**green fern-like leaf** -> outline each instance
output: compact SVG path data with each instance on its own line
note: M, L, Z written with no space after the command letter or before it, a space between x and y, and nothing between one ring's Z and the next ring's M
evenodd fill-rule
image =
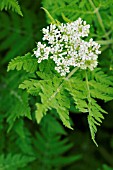
M36 118L38 123L40 122L43 116L44 115L45 115L48 110L53 108L56 109L64 125L68 127L69 128L71 128L69 121L69 112L68 110L70 106L68 98L62 94L65 92L61 91L57 94L59 95L57 95L56 91L60 90L58 89L61 81L62 81L62 79L56 78L54 78L53 81L49 80L43 80L37 81L33 80L27 81L27 80L22 83L19 87L23 89L27 89L27 92L33 95L40 95L42 103L37 103L36 105L37 109L36 114Z
M86 81L81 80L77 80L77 78L71 78L69 82L68 80L66 83L66 88L69 92L73 99L77 108L78 109L82 112L87 112L89 113L88 117L88 121L91 134L91 136L96 145L97 145L96 141L95 140L95 135L97 131L97 127L96 126L101 124L102 123L102 119L104 119L103 114L104 113L108 113L100 107L97 103L96 98L99 99L106 101L109 101L113 99L113 82L111 79L111 77L106 76L100 69L96 69L95 71L89 74L88 72L85 73L85 77L84 77ZM104 86L103 84L104 81ZM89 81L88 79L89 77ZM100 75L102 76L99 76Z
M83 73L83 77L80 76L81 72L80 72L74 77L64 79L56 77L52 79L40 80L27 80L23 82L20 86L20 88L25 89L32 95L39 95L41 99L41 103L37 103L36 106L37 110L36 111L36 118L38 123L41 123L40 122L43 117L49 111L47 110L55 109L59 115L60 119L62 120L63 124L69 128L71 128L69 121L69 116L70 102L68 94L66 91L67 90L72 97L74 101L76 109L80 110L78 111L89 113L88 117L88 121L92 139L95 143L96 145L95 136L96 131L97 133L97 128L96 126L101 124L102 123L102 119L104 119L103 114L104 113L108 113L102 109L98 104L96 100L96 99L100 99L105 101L109 101L113 99L113 83L110 77L105 76L105 74L99 69L98 69L93 72L89 72ZM101 76L97 76L100 75L101 73ZM101 81L102 78L102 83ZM103 84L104 81L104 86Z
M7 155L6 156L6 157L3 155L0 156L0 170L18 170L16 169L21 168L27 165L28 163L33 161L34 160L36 159L34 157L30 157L19 154L12 155L11 153Z
M0 10L6 9L4 10L12 9L10 10L14 11L20 15L23 16L22 12L21 11L20 7L17 0L1 0L0 3Z
M24 73L20 72L15 73L15 74L10 72L7 76L7 78L3 81L4 83L4 89L3 87L0 91L1 95L0 100L0 108L1 112L3 112L6 116L7 114L7 121L9 125L9 130L13 125L13 124L17 118L25 116L31 119L30 111L29 102L28 94L24 91L23 93L21 90L17 90L20 82L27 78L27 75ZM21 75L22 73L22 77ZM4 97L5 95L5 99Z
M30 109L28 101L28 94L26 92L22 93L20 92L22 91L18 91L18 94L17 92L12 90L11 93L12 98L13 98L10 102L9 104L11 104L10 107L10 108L7 112L7 122L8 122L10 126L9 129L13 126L13 124L17 118L22 117L24 116L29 118L30 120L31 118ZM14 103L11 103L12 102Z
M9 143L14 143L13 142L15 139L15 145L13 144L13 146L11 144L11 148L12 147L16 146L15 147L17 146L22 153L25 154L29 155L34 156L34 152L32 144L32 135L28 128L27 128L25 123L21 117L19 120L18 118L15 122L12 130L15 132L11 135L14 137L10 139Z
M38 77L38 80L30 79L25 80L19 87L22 89L26 90L30 95L37 96L41 99L36 104L36 112L35 112L37 123L41 123L40 122L44 115L46 115L49 110L55 109L57 112L64 125L69 128L72 129L69 118L69 112L71 105L72 98L73 99L76 109L77 109L81 112L89 113L88 114L88 122L91 134L92 139L95 143L97 145L96 141L95 140L95 135L97 131L97 124L99 127L102 122L103 117L103 113L108 113L102 109L98 104L96 100L96 99L100 99L106 101L104 102L109 101L113 99L113 82L111 78L106 75L99 69L95 69L94 71L90 72L89 70L85 71L79 71L76 73L77 68L74 68L69 74L66 78L61 78L54 70L54 66L52 62L51 64L51 60L48 60L48 62L45 61L40 64L39 69L36 73ZM10 62L8 70L17 68L16 69L18 70L23 69L27 71L29 71L29 64L27 65L25 64L27 60L26 61L27 54L24 61L24 56L22 63L20 57L15 59ZM35 59L34 58L34 62L33 65L35 63ZM70 98L69 94L70 96L71 94L71 100ZM35 68L34 71L36 70Z
M55 117L50 116L49 114L45 116L40 125L40 131L36 133L34 142L35 150L37 158L38 163L37 166L38 166L37 169L48 169L50 170L55 169L62 170L60 169L75 162L80 159L81 159L81 155L80 154L78 155L63 156L64 154L69 152L69 151L73 146L73 144L68 142L70 141L67 139L69 138L61 140L61 136L66 134L65 130ZM42 158L43 156L43 160Z
M92 27L92 31L96 31L98 32L98 35L102 35L105 31L105 28L104 29L101 23L99 23L99 20L97 12L95 12L96 8L99 8L99 12L98 12L101 17L103 21L107 21L102 23L106 23L108 22L105 17L104 17L106 13L105 9L109 11L110 13L110 5L113 5L113 4L112 0L104 1L94 1L90 0L88 4L86 0L80 2L79 0L70 1L72 0L61 0L63 1L55 0L57 1L49 0L43 0L42 3L43 7L47 9L51 14L53 17L53 18L57 19L60 17L63 12L63 16L65 14L66 17L72 21L73 21L80 17L86 20L91 24L93 22L95 22L96 30L94 30ZM112 28L110 28L113 23L111 22L112 18L109 12L109 17L107 18L110 22L111 25L107 25L103 26L110 29ZM99 33L100 31L98 30L102 29L101 32L101 33ZM51 21L49 20L48 20L49 22Z
M35 2L31 4L30 5L29 9L24 7L23 8L24 17L20 17L14 13L10 13L8 14L4 12L2 13L0 13L0 22L3 24L0 24L0 41L2 42L0 47L0 51L6 54L4 58L2 58L1 64L9 62L12 59L17 56L21 56L23 55L34 48L35 44L35 42L39 41L41 38L41 31L40 31L43 26L44 22L43 20L37 20L37 18L40 18L40 12L41 10L37 12L38 14L39 15L35 15L33 10L28 10L35 4L36 6L36 2ZM29 1L28 4L29 6Z
M17 69L18 70L22 70L22 69L28 72L32 73L36 71L37 71L37 67L38 65L37 60L34 56L33 58L29 52L28 54L27 54L24 56L18 57L14 59L12 59L8 66L8 71L11 70Z

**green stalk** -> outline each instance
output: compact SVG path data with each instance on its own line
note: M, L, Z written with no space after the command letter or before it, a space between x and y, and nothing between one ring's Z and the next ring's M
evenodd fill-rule
M76 67L67 75L66 79L65 77L63 81L57 89L49 99L49 101L57 95L57 94L61 89L63 85L63 83L64 81L69 79L78 69L78 67Z

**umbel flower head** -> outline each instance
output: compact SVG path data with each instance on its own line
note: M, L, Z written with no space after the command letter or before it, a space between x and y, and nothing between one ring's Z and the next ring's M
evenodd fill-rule
M37 58L39 63L43 60L48 60L49 58L53 60L56 64L55 69L61 76L65 76L66 74L70 72L70 67L77 67L81 69L85 69L90 68L88 69L92 70L96 67L98 63L97 60L98 56L101 52L100 50L99 52L100 45L94 41L93 41L92 37L88 42L84 40L83 41L83 37L87 37L89 33L89 31L90 25L88 24L80 18L79 19L73 22L64 24L63 23L59 24L52 24L46 28L43 28L42 31L44 35L43 36L43 44L40 42L37 43L37 48L35 52L34 50L34 53Z

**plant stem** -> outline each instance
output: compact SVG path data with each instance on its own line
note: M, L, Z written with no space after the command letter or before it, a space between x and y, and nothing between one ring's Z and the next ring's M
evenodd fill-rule
M78 67L75 67L67 76L60 85L57 89L49 99L49 101L57 95L57 94L61 89L63 85L64 80L68 80L78 69Z
M67 76L65 79L68 80L78 69L78 67L75 67Z
M111 39L107 40L101 40L95 41L98 43L102 45L106 45L113 44L113 40Z
M86 85L88 93L87 99L88 98L89 105L88 110L89 108L89 115L91 110L90 109L91 99L90 90L89 86L87 73L85 69L85 75L86 81Z

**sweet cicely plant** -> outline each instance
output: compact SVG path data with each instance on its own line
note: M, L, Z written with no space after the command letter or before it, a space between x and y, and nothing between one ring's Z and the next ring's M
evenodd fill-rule
M72 129L69 116L70 107L74 104L76 109L83 113L85 113L88 118L88 122L92 138L96 145L95 136L96 131L97 133L97 125L100 125L102 123L102 119L104 119L103 114L107 112L101 108L96 99L104 100L105 102L109 101L113 99L113 83L111 77L109 77L100 69L102 68L97 68L98 64L98 55L102 53L99 49L100 45L91 38L88 37L90 26L84 21L80 18L73 22L69 22L64 24L54 20L46 10L48 15L52 18L52 23L46 28L42 28L43 35L42 42L37 42L37 47L33 50L33 54L29 53L24 56L18 57L14 59L9 63L8 70L24 70L29 73L25 80L20 84L19 88L25 90L29 95L37 96L36 108L35 117L39 124L44 115L46 115L50 110L55 109L57 112L64 125L69 128Z

